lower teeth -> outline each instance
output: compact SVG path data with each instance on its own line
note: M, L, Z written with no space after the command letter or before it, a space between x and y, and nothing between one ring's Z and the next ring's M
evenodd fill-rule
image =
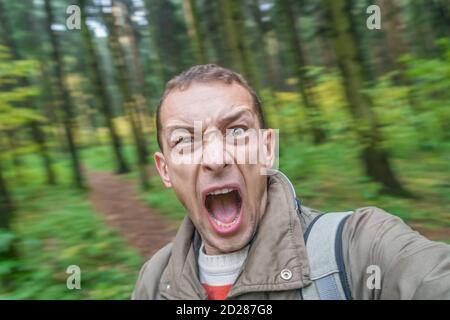
M213 218L217 224L221 227L228 228L235 224L238 218L238 216L235 217L232 222L228 223L224 223L220 221L213 216Z

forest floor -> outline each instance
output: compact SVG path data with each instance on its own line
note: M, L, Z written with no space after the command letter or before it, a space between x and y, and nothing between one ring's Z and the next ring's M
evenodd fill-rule
M148 206L140 199L137 191L136 182L130 179L125 179L112 173L107 172L89 171L88 178L90 190L89 199L94 206L96 212L103 214L108 225L118 231L132 246L136 248L141 255L147 259L151 257L155 252L169 242L173 240L179 223L164 217Z

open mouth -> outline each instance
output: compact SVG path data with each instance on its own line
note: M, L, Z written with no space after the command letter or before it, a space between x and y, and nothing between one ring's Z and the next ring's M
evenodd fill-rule
M242 199L239 190L234 187L224 187L209 191L206 195L205 200L205 207L208 212L209 220L216 232L223 234L228 234L234 232L239 227L241 220Z

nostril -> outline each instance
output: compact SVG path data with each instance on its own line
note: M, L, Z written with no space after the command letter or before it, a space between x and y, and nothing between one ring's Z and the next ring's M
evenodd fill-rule
M229 165L225 163L213 163L209 162L207 163L202 163L202 166L206 169L210 171L215 171L220 170Z
M211 149L206 152L203 153L202 158L201 164L205 167L211 170L215 170L220 169L226 166L227 165L224 160L223 156L223 152L220 150L216 150L215 152Z

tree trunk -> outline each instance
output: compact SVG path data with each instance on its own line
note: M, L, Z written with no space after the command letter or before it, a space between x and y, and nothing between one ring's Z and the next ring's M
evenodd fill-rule
M387 56L389 71L398 70L400 74L395 76L393 80L399 85L405 84L405 80L401 78L401 72L405 67L397 60L408 51L404 40L402 36L403 32L403 23L400 16L400 8L396 0L378 0L378 1L383 19L383 29L382 36L386 46L382 45L380 46Z
M429 12L430 6L431 1L427 0L415 0L414 4L410 6L411 13L414 24L413 26L410 26L410 43L415 45L415 53L420 56L431 58L436 57L437 53L436 46L434 42L435 36L435 31L430 24L430 18L431 13Z
M47 184L53 185L56 184L56 180L55 173L53 169L53 163L51 157L49 156L48 149L46 144L45 135L39 123L35 121L30 123L33 139L38 145L39 152L41 156L42 162L45 169L46 174Z
M45 9L47 16L46 23L47 31L49 35L51 44L51 54L53 62L53 66L55 79L55 86L57 89L55 93L57 102L60 105L58 109L63 110L64 114L63 124L65 133L72 162L73 179L76 186L83 188L84 184L80 160L77 148L75 143L74 130L74 119L75 115L73 105L66 85L62 65L63 67L63 61L58 42L56 33L52 29L51 27L54 20L50 0L45 0Z
M313 85L311 80L307 74L305 68L307 64L304 48L299 40L297 32L297 20L294 11L294 7L290 0L279 1L281 13L285 24L286 36L293 60L296 77L297 77L299 90L302 98L303 103L306 109L307 118L311 132L312 132L314 144L319 144L325 141L326 135L318 118L319 114L319 108L315 100L312 90Z
M10 195L3 173L3 169L1 161L3 159L0 159L0 229L9 229L10 224L10 220L12 213L13 207Z
M17 152L18 146L17 144L18 140L13 130L9 130L5 132L7 137L9 147L9 151L11 155L11 159L13 164L15 176L17 183L22 184L23 183L22 168L22 161Z
M135 32L132 27L126 7L122 5L123 27L121 28L125 31L123 33L127 38L128 41L122 46L128 46L128 50L124 50L130 52L130 62L132 73L129 72L133 85L134 99L137 112L138 126L142 136L142 141L144 145L144 151L146 156L150 155L149 150L150 144L147 144L145 137L145 132L146 122L150 128L151 127L150 118L150 108L146 98L151 96L146 89L145 80L140 61L140 57Z
M351 32L351 20L349 16L351 1L345 0L322 0L328 16L329 26L333 33L333 37L334 47L344 84L345 92L351 115L352 115L356 132L362 146L361 159L368 176L381 183L388 192L399 195L408 195L395 176L390 164L387 153L381 146L382 139L377 124L376 118L373 109L372 101L362 92L365 86L365 82L363 68L359 60L358 47L355 40L355 34Z
M208 32L204 34L208 41L209 45L213 50L214 59L211 59L211 61L217 64L224 66L230 66L231 62L227 53L227 49L225 44L223 40L224 31L224 27L222 23L222 14L220 10L220 5L219 1L213 1L205 0L204 3L203 11L202 13L205 20L206 28Z
M166 82L188 66L185 57L184 53L188 46L180 37L174 36L181 33L186 33L185 25L180 20L177 13L177 8L174 1L160 0L146 0L146 7L149 12L149 27L151 31L152 41L154 41L156 45L155 46L164 76L164 82Z
M318 24L316 33L316 37L318 38L320 50L321 59L321 63L328 68L334 68L336 65L336 58L335 58L330 38L327 25L327 21L326 16L321 7L316 11L315 16Z
M259 0L251 0L250 7L253 18L257 26L258 37L259 41L262 45L261 53L264 63L264 68L266 71L268 81L267 81L266 85L270 85L272 88L276 88L280 82L280 77L275 60L274 56L270 52L271 48L269 31L270 31L267 25L263 20L261 13Z
M38 151L41 157L46 174L47 179L47 183L52 185L56 183L55 175L52 164L52 160L49 154L46 144L46 137L40 126L41 124L36 121L32 121L29 123L31 130L33 140L38 146ZM6 19L4 4L0 1L0 25L3 30L3 37L7 46L8 46L11 52L13 59L17 60L21 60L22 58L18 50L17 45L12 36L12 31L8 22ZM31 82L26 78L19 78L19 87L29 87ZM26 108L33 109L34 102L28 97L24 105Z
M156 84L158 91L162 93L164 89L165 83L167 80L165 72L163 66L163 54L161 48L158 44L157 37L158 30L157 25L157 19L158 17L155 4L153 0L145 0L145 6L148 13L149 19L148 23L150 36L151 46L150 50L154 56L149 57L147 60L154 63L151 66L157 80L157 84Z
M240 8L240 2L236 0L220 0L220 9L222 13L222 22L224 25L225 39L227 51L232 68L246 77L250 85L258 92L260 88L260 83L253 65L254 60L248 46L247 40L245 36L245 27L242 12L242 8Z
M427 2L431 8L431 15L432 23L436 32L438 37L450 37L450 4L448 0L433 0Z
M110 49L112 54L116 69L116 77L117 83L121 91L125 111L129 120L136 149L136 154L140 176L141 184L144 189L149 188L149 182L147 170L147 154L140 125L140 121L135 99L133 97L133 93L129 84L130 82L127 76L129 73L126 64L125 54L119 42L119 38L117 22L116 20L115 22L114 9L112 14L104 14L104 19L108 29L109 34L108 39ZM114 0L113 2L113 7L116 5Z
M112 146L116 161L116 172L119 174L130 172L123 153L122 142L113 120L114 116L112 109L112 102L107 91L107 86L102 77L101 62L99 57L95 49L95 45L91 34L86 23L87 16L85 12L86 6L86 0L79 0L82 16L82 31L87 53L87 59L92 80L94 87L94 95L97 99L100 109L103 114L111 138Z
M204 38L199 25L198 12L196 7L195 0L183 0L183 6L184 12L188 33L190 39L192 50L194 54L196 63L199 64L203 64L207 63L207 57L206 50L204 44Z

